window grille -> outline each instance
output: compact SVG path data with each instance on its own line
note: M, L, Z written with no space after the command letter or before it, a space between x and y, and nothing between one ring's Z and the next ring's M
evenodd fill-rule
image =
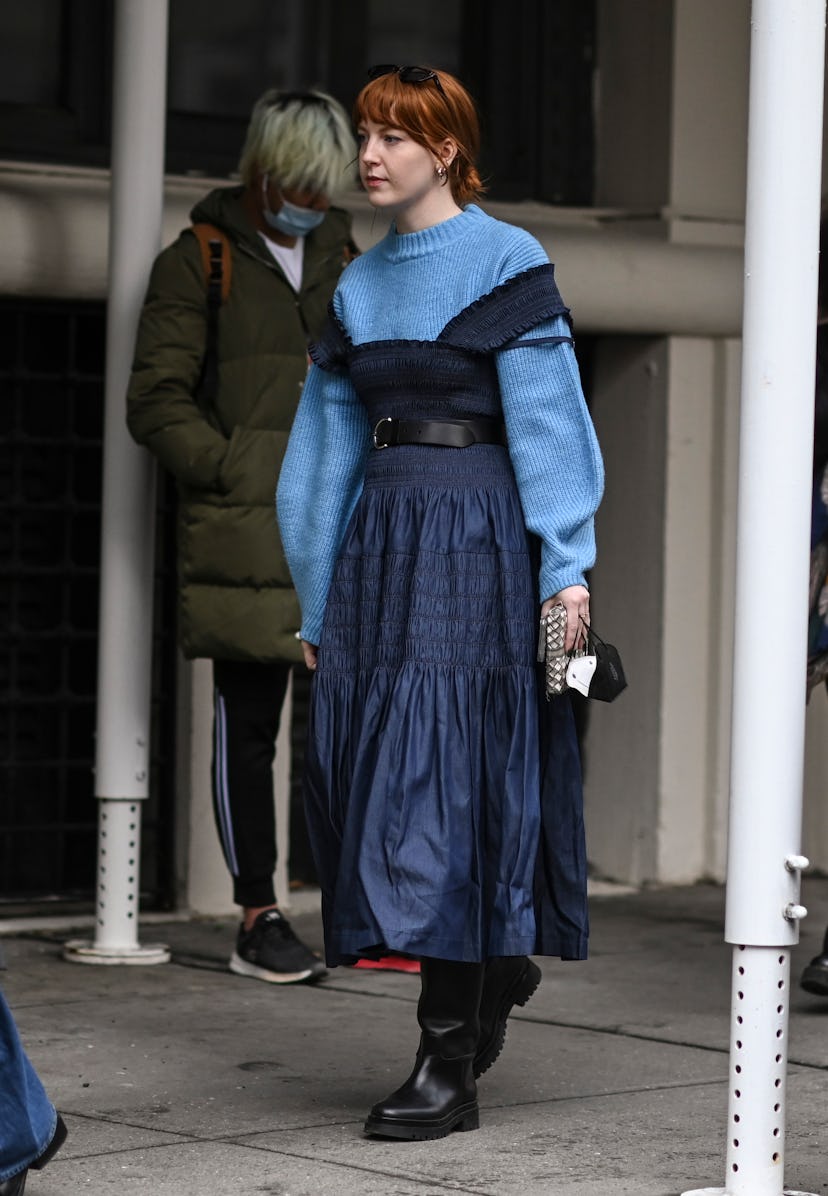
M178 0L171 6L166 170L223 175L235 172L251 106L264 88L321 85L349 108L372 62L426 63L459 73L477 99L483 123L482 171L490 184L489 198L505 200L535 199L554 204L588 206L593 202L593 127L594 83L598 62L596 0L426 0L413 7L407 0L281 0L239 0L233 5L206 5L200 0ZM0 65L7 66L0 87L0 157L104 166L109 162L112 6L107 0L33 0L22 20L20 5L0 5ZM56 20L43 20L46 9L60 14Z
M87 903L94 900L97 814L93 776L96 690L105 317L104 305L0 300L0 725L0 903L7 913L9 905L36 906L53 901ZM162 483L155 591L156 610L153 673L153 741L151 796L143 805L142 903L159 907L171 902L175 681L174 574L171 490Z

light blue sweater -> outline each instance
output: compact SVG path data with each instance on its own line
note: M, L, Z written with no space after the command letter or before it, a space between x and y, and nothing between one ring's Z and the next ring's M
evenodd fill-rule
M528 528L542 539L540 594L545 598L572 584L582 584L595 555L593 517L603 490L603 464L581 388L577 365L571 343L506 348L495 355L510 452ZM393 227L384 239L346 268L333 299L335 311L354 344L395 338L433 340L457 313L515 275L549 261L540 244L526 231L493 219L472 204L459 215L423 231L398 235ZM311 366L288 444L277 488L277 510L283 544L302 610L301 638L318 645L335 561L349 521L360 495L371 436L367 415L348 377ZM537 325L520 340L570 335L564 316Z

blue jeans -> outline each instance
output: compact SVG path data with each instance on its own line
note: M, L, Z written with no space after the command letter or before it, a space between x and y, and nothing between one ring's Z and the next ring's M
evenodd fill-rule
M0 1182L10 1178L27 1168L46 1148L54 1135L57 1123L57 1114L29 1060L25 1053L10 1010L0 991Z

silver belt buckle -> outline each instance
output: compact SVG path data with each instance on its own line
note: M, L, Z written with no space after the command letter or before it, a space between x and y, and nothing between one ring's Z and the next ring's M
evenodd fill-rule
M392 417L384 417L378 421L373 430L373 442L374 448L379 450L388 448L390 444L384 443L379 443L377 438L379 430L384 423L392 423Z

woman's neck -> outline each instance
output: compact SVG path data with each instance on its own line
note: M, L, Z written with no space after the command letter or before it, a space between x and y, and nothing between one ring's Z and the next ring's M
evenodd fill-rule
M435 190L418 203L395 213L395 226L399 234L419 232L459 215L462 211L455 201L448 187L440 187L439 191Z

